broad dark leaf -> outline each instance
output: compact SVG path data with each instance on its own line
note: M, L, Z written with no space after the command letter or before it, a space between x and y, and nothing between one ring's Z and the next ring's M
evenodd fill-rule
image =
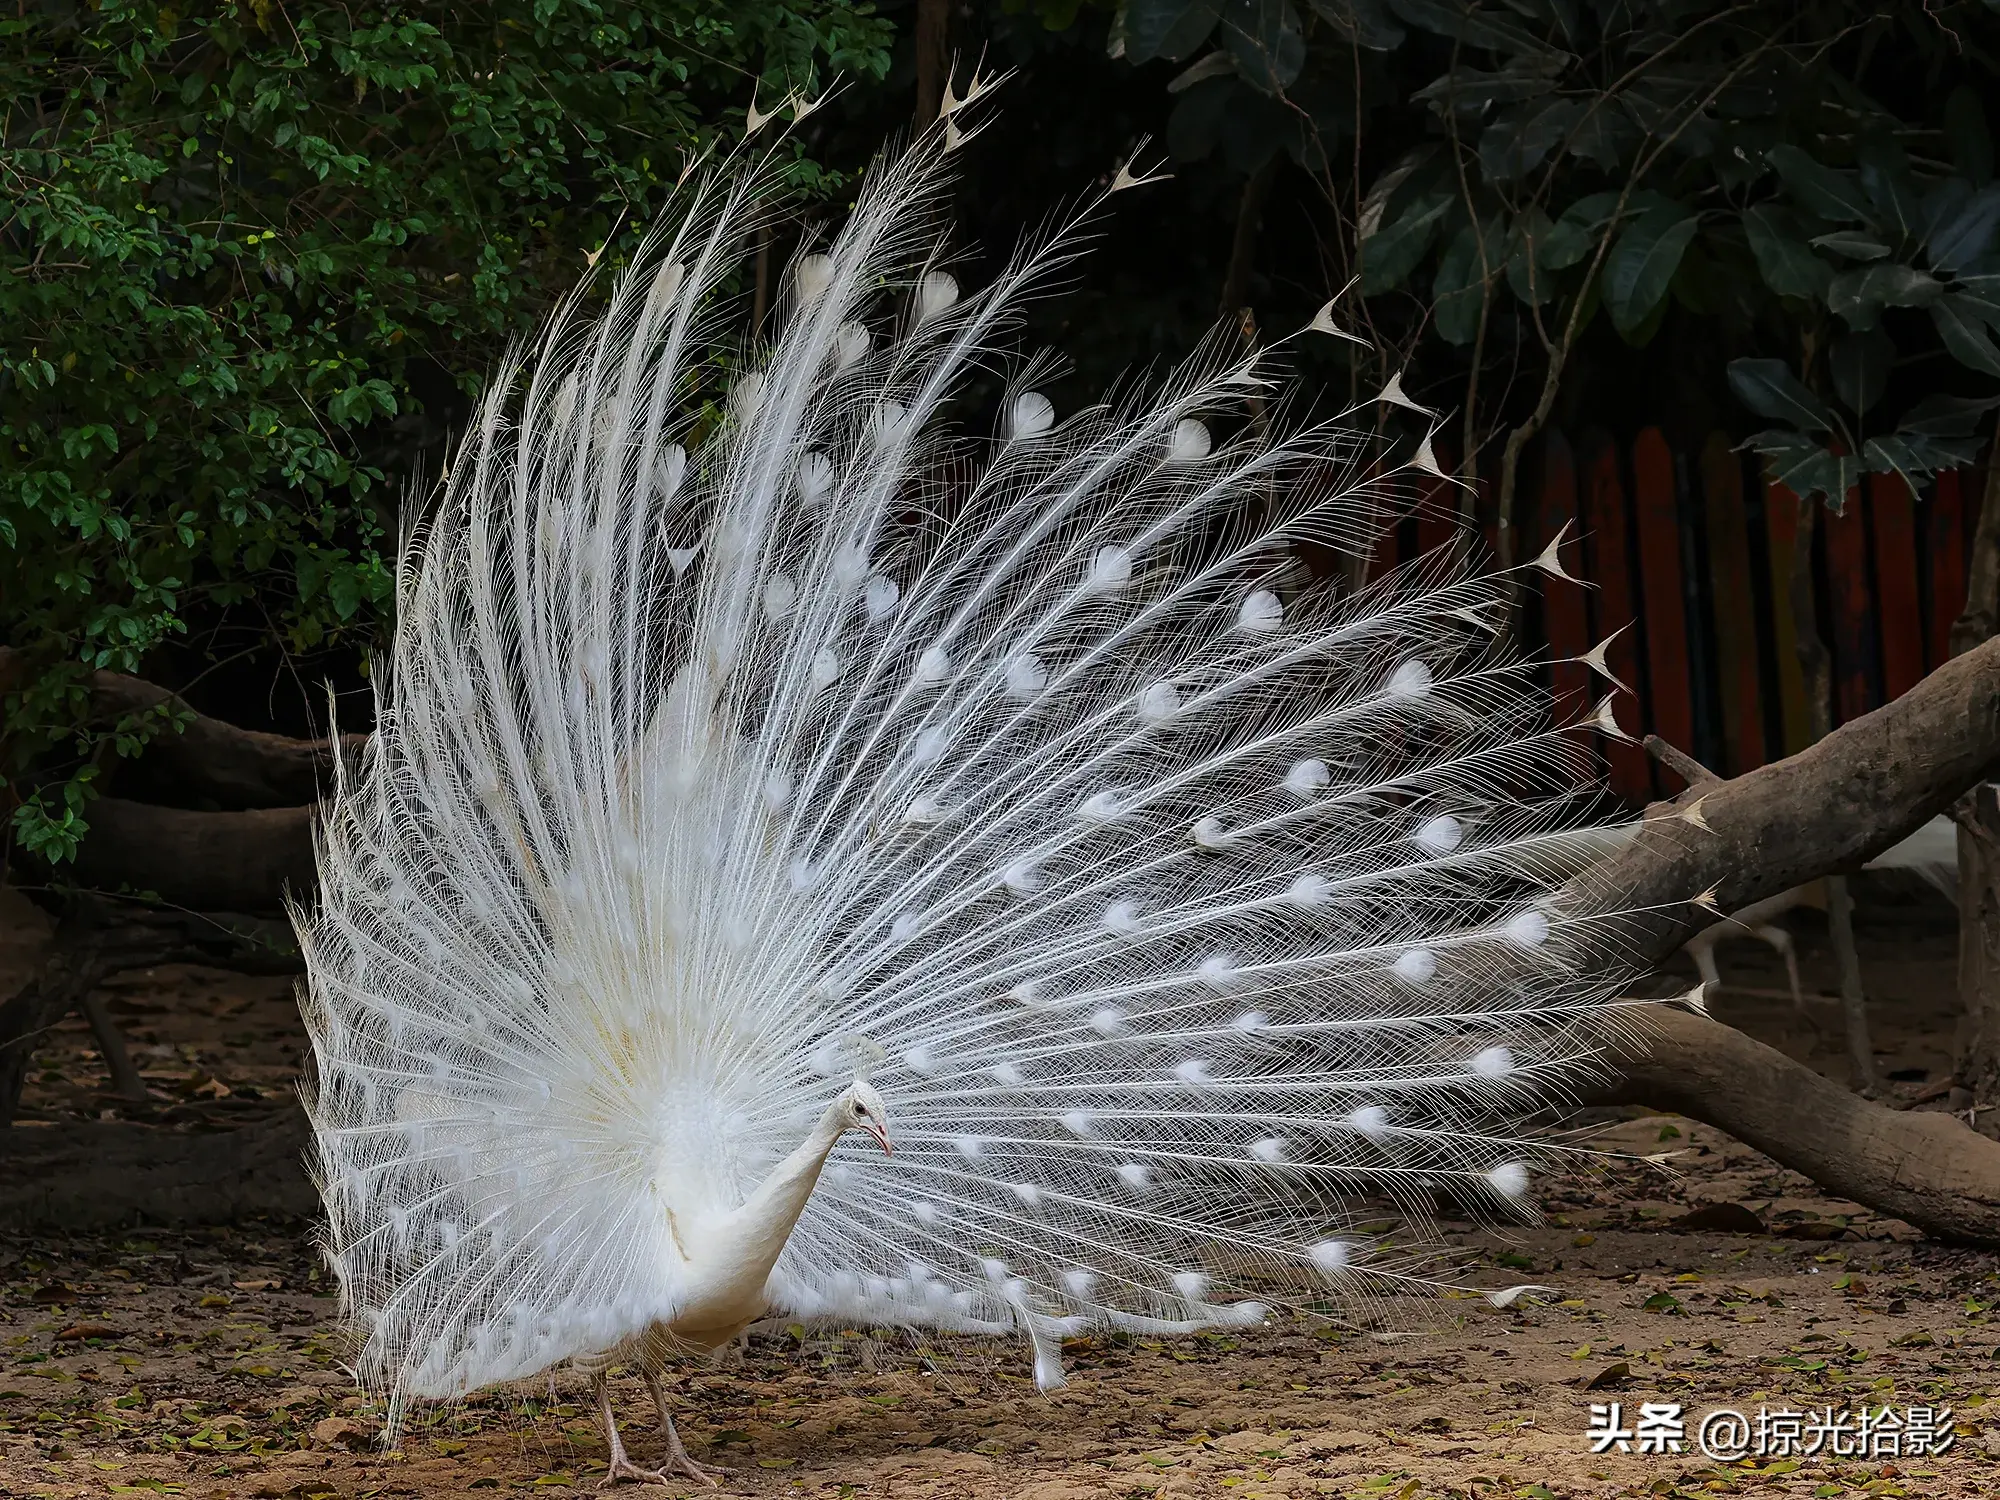
M1124 17L1125 59L1135 64L1161 58L1175 62L1187 58L1209 37L1221 15L1220 6L1211 0L1128 0Z
M1884 332L1873 331L1847 334L1835 340L1829 352L1829 371L1836 392L1849 409L1863 415L1879 401L1885 389L1896 354L1894 344Z
M1490 184L1510 183L1537 167L1566 135L1583 106L1574 100L1554 99L1526 105L1501 117L1481 135L1478 151L1482 174Z
M1944 107L1945 132L1955 164L1976 185L1983 185L1993 176L1994 164L1993 144L1980 94L1969 86L1961 84L1947 96Z
M1614 104L1600 99L1585 102L1584 111L1573 128L1568 148L1573 156L1592 162L1609 172L1627 158L1644 133L1628 113Z
M1844 273L1833 279L1826 293L1827 306L1858 332L1874 327L1884 306L1917 307L1933 305L1943 293L1943 285L1928 273L1900 263L1884 263Z
M1441 115L1450 111L1462 115L1481 116L1494 107L1542 97L1553 91L1566 61L1561 56L1532 54L1512 59L1496 72L1461 66L1437 78L1414 94L1412 98L1432 104Z
M1765 156L1803 207L1821 217L1838 223L1856 221L1874 225L1874 208L1856 173L1833 168L1817 161L1797 146L1782 143L1771 148Z
M1773 428L1755 434L1744 444L1765 457L1768 476L1806 500L1821 496L1836 513L1843 511L1848 491L1854 486L1862 471L1858 458L1836 454L1801 433Z
M1364 50L1391 51L1401 46L1407 34L1391 17L1385 0L1310 0L1312 10Z
M1985 414L2000 406L2000 396L1976 398L1937 394L1925 398L1911 407L1897 427L1900 433L1918 433L1935 438L1950 438L1974 436L1982 425Z
M1807 432L1828 432L1834 425L1833 415L1823 402L1797 379L1782 360L1764 358L1738 358L1727 365L1727 376L1731 389L1744 404L1763 417L1783 421Z
M2000 376L2000 347L1996 345L1982 318L1959 296L1944 296L1931 309L1933 321L1946 348L1961 364L1989 375Z
M1969 194L1957 212L1939 224L1930 236L1929 253L1932 266L1957 273L2000 246L2000 184L1990 184L1974 193Z
M1504 53L1547 52L1551 50L1533 33L1465 0L1387 0L1390 7L1406 24L1461 41L1470 46Z
M1888 254L1889 247L1860 230L1841 230L1812 238L1810 242L1814 248L1823 249L1848 259L1865 261L1878 259Z
M1893 140L1878 136L1865 141L1858 152L1860 181L1876 211L1877 221L1895 240L1915 240L1922 234L1921 190L1910 170L1907 156Z
M1232 0L1222 16L1220 32L1223 45L1236 60L1240 74L1251 85L1267 95L1278 95L1296 81L1305 62L1305 46L1299 17L1290 0Z
M1482 261L1482 236L1469 225L1459 231L1446 250L1433 283L1433 322L1441 338L1458 347L1473 342L1483 308L1492 294L1494 280L1504 271L1505 242L1497 224L1484 224L1484 257Z
M1763 204L1746 210L1743 217L1745 235L1766 285L1783 297L1817 298L1823 295L1834 274L1830 266L1813 254L1803 235L1797 214L1781 205Z
M1362 293L1369 296L1404 284L1429 248L1438 224L1454 201L1449 193L1441 190L1416 201L1401 216L1374 235L1361 240Z
M1698 227L1698 218L1670 202L1651 209L1621 231L1606 263L1604 299L1615 328L1622 334L1634 333L1665 297L1682 256Z
M1543 245L1540 254L1541 264L1552 269L1562 269L1580 262L1594 253L1600 237L1619 203L1619 193L1607 191L1589 195L1573 203L1562 213ZM1624 210L1628 220L1670 201L1657 193L1642 191L1634 194Z

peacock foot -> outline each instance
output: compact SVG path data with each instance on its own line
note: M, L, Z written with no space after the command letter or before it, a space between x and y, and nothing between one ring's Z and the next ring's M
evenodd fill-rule
M609 1489L624 1481L646 1484L668 1484L671 1476L664 1470L649 1470L636 1465L621 1455L613 1458L605 1475L596 1483L599 1490Z

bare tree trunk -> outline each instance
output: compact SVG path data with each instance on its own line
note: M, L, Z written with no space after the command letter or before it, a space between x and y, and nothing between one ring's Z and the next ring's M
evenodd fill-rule
M1806 689L1813 740L1824 739L1832 730L1832 679L1830 654L1819 632L1812 565L1814 532L1818 521L1818 504L1808 496L1798 501L1798 520L1790 573L1790 597L1797 648ZM1877 1086L1863 985L1852 925L1853 899L1844 875L1827 878L1829 931L1838 966L1849 1063L1854 1089L1871 1095Z
M920 132L938 119L950 67L950 0L917 0L913 34L916 75L915 124Z
M1977 787L1956 809L1960 890L1958 982L1962 1014L1954 1071L1953 1110L1965 1112L1969 1122L1990 1134L2000 1134L2000 797L1993 782ZM2000 633L2000 424L1996 424L1995 440L1989 449L1986 480L1969 560L1967 599L1949 638L1954 656L1967 652Z
M1220 295L1219 315L1222 320L1239 322L1248 305L1250 277L1254 274L1256 251L1265 203L1281 160L1276 154L1246 179L1239 203L1230 253Z

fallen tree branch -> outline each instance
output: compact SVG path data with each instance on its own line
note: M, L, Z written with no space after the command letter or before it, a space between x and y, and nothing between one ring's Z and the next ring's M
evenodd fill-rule
M120 767L121 776L151 789L169 790L176 801L195 800L226 810L286 807L316 802L330 783L337 748L353 752L366 742L366 736L351 734L332 739L302 739L247 729L195 712L179 730L164 727L133 762ZM135 677L99 670L89 676L90 719L101 728L162 707L188 708L175 692ZM19 652L0 646L0 685L10 681L21 671Z
M1624 1079L1589 1095L1590 1103L1635 1103L1668 1110L1718 1127L1835 1194L1907 1222L1938 1239L1989 1247L2000 1246L2000 1144L1976 1133L1951 1114L1898 1111L1868 1101L1764 1044L1713 1020L1663 1006L1645 1011L1640 1029L1612 1058Z
M1902 697L1844 725L1799 753L1731 779L1691 787L1670 802L1652 805L1631 841L1569 882L1558 902L1580 914L1632 912L1584 939L1607 964L1655 966L1721 914L1828 874L1857 869L1952 804L1966 789L2000 769L2000 637L1943 664Z
M293 1106L272 1118L231 1131L208 1134L178 1134L129 1123L90 1122L0 1132L0 1230L16 1232L107 1229L142 1223L176 1226L225 1223L260 1214L305 1218L319 1212L318 1196L301 1161L311 1136L302 1113Z
M316 883L311 838L313 806L201 812L104 797L89 806L90 829L66 875L79 883L101 889L154 893L164 903L200 911L279 912L287 890L303 894Z

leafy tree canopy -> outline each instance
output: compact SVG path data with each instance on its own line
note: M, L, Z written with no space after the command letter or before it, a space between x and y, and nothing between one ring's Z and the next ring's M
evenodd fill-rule
M765 106L830 76L879 77L888 67L890 28L866 6L834 0L477 0L455 5L198 0L187 6L43 0L0 22L0 170L6 213L0 246L0 632L28 661L5 702L9 777L67 745L68 776L14 789L13 832L25 847L57 858L73 850L100 757L137 748L155 724L84 730L83 678L94 667L133 672L153 648L231 611L254 611L295 650L371 631L390 598L395 507L420 453L436 445L509 339L525 333L598 255L618 256L656 212L686 163L739 123L756 82ZM794 187L823 190L827 172L794 144L788 170Z

